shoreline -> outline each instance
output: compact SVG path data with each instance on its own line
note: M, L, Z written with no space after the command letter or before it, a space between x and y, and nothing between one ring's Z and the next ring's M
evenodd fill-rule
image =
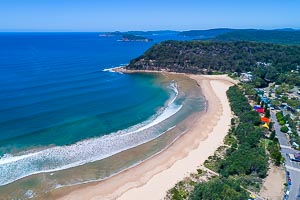
M188 174L196 171L199 166L222 144L229 128L231 117L232 116L226 94L226 90L232 85L233 80L225 75L192 75L182 74L196 81L199 88L206 99L206 111L196 116L197 120L186 133L182 135L166 148L162 151L150 157L146 160L131 167L106 180L91 184L84 184L77 187L68 194L58 199L129 199L151 197L151 199L163 199L167 191ZM143 72L160 73L173 73L169 72L137 71L130 71L129 73ZM118 68L113 71L127 73L128 70L124 71L124 68Z

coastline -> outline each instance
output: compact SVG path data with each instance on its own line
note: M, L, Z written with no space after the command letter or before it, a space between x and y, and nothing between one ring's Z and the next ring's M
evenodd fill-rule
M204 75L190 75L182 74L196 81L202 93L205 97L208 104L207 110L194 116L196 120L195 123L189 124L189 130L175 141L163 151L151 157L143 162L124 171L106 180L91 184L85 184L78 186L70 191L66 196L62 196L60 199L134 199L138 198L147 199L163 199L167 191L188 174L196 171L199 166L222 144L229 128L231 116L231 112L225 91L233 84L233 80L225 75L206 76ZM127 73L123 68L118 68L114 70L123 73ZM142 72L149 72L147 71L130 71L129 73ZM169 72L157 72L160 73L173 73Z

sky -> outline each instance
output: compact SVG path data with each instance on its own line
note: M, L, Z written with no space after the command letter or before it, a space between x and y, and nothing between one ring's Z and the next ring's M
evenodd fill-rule
M292 28L300 28L300 0L197 0L104 0L0 0L0 31L95 31L99 32L106 31L147 30L180 30L207 29L224 27L231 28L257 28L261 29Z

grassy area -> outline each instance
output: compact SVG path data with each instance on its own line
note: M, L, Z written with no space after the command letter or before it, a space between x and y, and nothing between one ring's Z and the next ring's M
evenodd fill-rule
M204 166L209 169L216 172L217 170L218 172L219 166L219 160L224 159L224 158L226 154L226 150L230 147L226 146L220 146L215 152L213 156L209 156L207 160L204 162Z

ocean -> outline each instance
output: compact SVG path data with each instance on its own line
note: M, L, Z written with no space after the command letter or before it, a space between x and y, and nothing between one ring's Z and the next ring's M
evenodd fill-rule
M178 97L178 90L176 81L171 80L167 81L159 75L151 74L125 74L113 72L109 69L128 63L132 59L140 55L151 46L156 43L170 39L181 40L185 39L173 34L152 35L153 42L120 42L118 36L106 37L100 37L98 33L0 33L0 158L0 193L11 184L16 185L20 179L36 174L47 173L51 174L58 171L74 168L105 159L124 151L156 139L168 131L174 129L179 121L187 116L193 110L185 100L184 96ZM23 198L33 195L37 192L32 189L22 192ZM65 184L71 184L92 179L84 177L79 181L71 180ZM203 101L200 97L191 101ZM51 184L52 188L61 186ZM97 175L97 179L106 177ZM115 169L108 176L119 170Z

